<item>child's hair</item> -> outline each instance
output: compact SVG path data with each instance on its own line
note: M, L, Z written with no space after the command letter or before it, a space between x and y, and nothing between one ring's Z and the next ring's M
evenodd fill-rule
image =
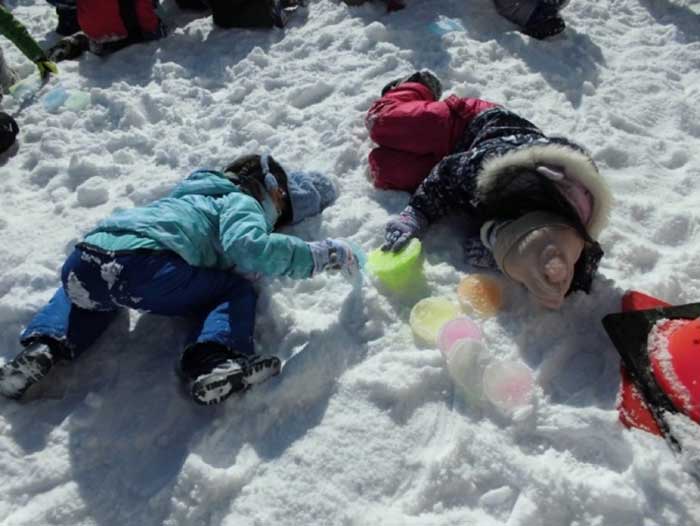
M514 220L530 212L539 211L546 211L560 216L588 243L595 242L590 236L577 211L553 181L532 169L514 166L504 169L489 188L488 192L481 192L479 210L486 219Z
M262 203L264 199L266 173L261 161L262 157L256 154L249 154L237 158L223 170L226 176L243 191ZM282 167L271 156L267 156L267 167L285 194L285 204L277 224L289 224L292 219L292 208L288 190L287 175Z

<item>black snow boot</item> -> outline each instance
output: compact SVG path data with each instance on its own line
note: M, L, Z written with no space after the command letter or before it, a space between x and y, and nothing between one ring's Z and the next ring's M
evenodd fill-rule
M521 32L537 39L545 39L556 35L564 31L566 25L563 19L559 14L559 7L550 2L541 4L537 7L525 26L521 28Z
M14 118L4 112L0 112L0 155L7 150L16 142L16 138L19 132L19 128Z
M55 32L63 36L70 36L80 31L77 14L77 9L73 8L56 8L56 12L58 17L58 23Z
M90 44L89 39L84 33L80 32L60 40L46 51L47 57L54 62L60 62L64 60L71 60L77 58L89 49Z
M208 7L206 3L199 0L175 0L175 2L180 9L195 11L204 11L208 9Z
M440 80L431 72L427 70L421 70L413 73L405 77L392 81L383 87L381 94L383 97L387 92L401 84L409 82L414 82L422 84L428 88L434 96L435 100L439 100L442 94L442 88Z
M281 367L281 362L277 357L253 355L249 356L230 351L222 346L213 347L198 345L185 351L181 361L180 368L181 374L187 382L189 392L195 402L204 405L211 405L220 403L235 393L242 393L251 386L262 382L275 375L279 374Z
M389 12L401 10L405 8L406 6L404 0L386 0L387 8L387 12Z
M247 28L262 28L283 27L286 23L287 13L279 0L209 0L214 24L222 28L242 27Z
M56 358L49 346L41 343L34 343L23 350L12 360L0 367L0 394L11 399L21 399L28 388L46 376L54 365Z

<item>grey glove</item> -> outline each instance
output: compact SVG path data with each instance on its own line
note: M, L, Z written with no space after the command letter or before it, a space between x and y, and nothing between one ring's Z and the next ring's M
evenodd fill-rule
M352 248L348 243L342 240L326 239L327 240L308 243L312 255L314 267L311 275L313 276L323 271L341 271L346 277L351 278L355 276L359 270L359 261Z
M381 248L386 251L398 252L407 245L412 238L416 237L420 237L428 225L428 221L422 213L408 205L398 216L390 219L385 226L385 241Z

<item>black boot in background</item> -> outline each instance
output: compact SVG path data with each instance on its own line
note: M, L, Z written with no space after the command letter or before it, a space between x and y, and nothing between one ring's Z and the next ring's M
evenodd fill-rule
M442 93L442 88L440 80L431 72L428 70L421 70L413 73L405 77L394 80L385 85L380 94L384 96L387 92L401 84L409 82L414 82L422 84L429 89L436 100L440 100Z
M199 0L176 0L175 4L176 3L180 9L195 11L204 11L208 9L207 4Z
M58 7L56 11L58 18L58 24L55 30L56 33L63 36L70 36L80 31L80 27L78 21L76 8L72 8Z
M16 138L19 132L19 128L15 120L9 115L3 112L0 112L0 155L6 151L16 142Z
M566 3L555 0L541 2L533 13L524 27L522 27L521 32L537 39L543 39L554 36L564 31L566 25L563 19L559 14L559 10Z
M84 33L80 32L60 40L46 51L48 59L54 62L59 62L65 60L69 60L77 58L89 49L89 39Z

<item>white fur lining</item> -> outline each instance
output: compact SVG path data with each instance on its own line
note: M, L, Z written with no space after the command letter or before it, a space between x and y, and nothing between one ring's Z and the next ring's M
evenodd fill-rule
M543 164L559 167L565 172L566 176L579 182L593 195L593 204L591 218L586 228L592 238L596 239L607 224L612 206L612 195L607 184L596 168L592 160L585 154L571 147L560 144L546 144L526 147L509 151L503 155L490 158L483 163L477 178L477 188L482 192L488 192L494 185L497 178L504 177L503 170L509 167L518 166L534 169Z

